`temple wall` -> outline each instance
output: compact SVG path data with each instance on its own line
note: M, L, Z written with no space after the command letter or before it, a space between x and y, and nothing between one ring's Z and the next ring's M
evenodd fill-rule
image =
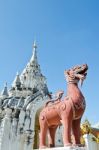
M85 142L87 149L88 150L99 150L99 143L98 143L95 141L93 139L94 136L91 134L85 134L84 136Z

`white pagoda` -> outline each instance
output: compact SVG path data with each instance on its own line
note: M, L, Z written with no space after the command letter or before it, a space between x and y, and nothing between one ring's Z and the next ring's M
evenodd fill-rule
M21 74L17 73L17 74L14 80L10 89L7 89L7 83L4 87L0 95L0 150L31 150L38 145L37 141L38 137L38 125L37 127L38 121L38 115L40 110L45 103L48 99L48 90L45 76L41 73L40 66L38 63L37 56L37 46L35 42L34 41L33 48L33 52L32 56L30 60Z

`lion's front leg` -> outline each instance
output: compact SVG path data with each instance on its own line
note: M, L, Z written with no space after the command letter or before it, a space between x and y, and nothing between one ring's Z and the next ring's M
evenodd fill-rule
M72 109L67 110L63 113L63 115L62 115L62 124L63 124L63 142L64 142L64 146L71 146L73 144L71 143L71 128L72 128L73 113L72 113ZM68 109L68 108L67 108Z
M73 120L72 125L72 129L74 137L73 144L76 145L80 145L81 144L80 141L81 133L80 126L81 118L80 118L76 120Z

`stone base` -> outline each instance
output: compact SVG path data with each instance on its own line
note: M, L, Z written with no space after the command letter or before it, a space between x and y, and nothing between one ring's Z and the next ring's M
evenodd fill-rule
M42 150L87 150L87 148L85 147L73 147L67 146L69 147L61 147L51 148L41 149ZM40 150L40 149L39 149L39 150Z

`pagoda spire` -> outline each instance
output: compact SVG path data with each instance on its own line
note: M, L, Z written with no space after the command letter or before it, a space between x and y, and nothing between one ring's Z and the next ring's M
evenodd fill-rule
M7 86L7 81L4 86L4 88L1 93L1 97L2 96L8 97L9 96Z
M20 76L18 72L17 73L15 79L12 84L12 87L20 87L21 85Z
M37 46L36 41L34 41L33 46L33 54L31 60L33 62L37 63Z
M40 90L42 88L40 87L46 86L45 84L46 80L44 76L42 75L39 63L38 64L37 51L37 45L35 40L33 44L33 49L32 56L30 60L21 74L20 78L22 86L27 89L36 89Z

